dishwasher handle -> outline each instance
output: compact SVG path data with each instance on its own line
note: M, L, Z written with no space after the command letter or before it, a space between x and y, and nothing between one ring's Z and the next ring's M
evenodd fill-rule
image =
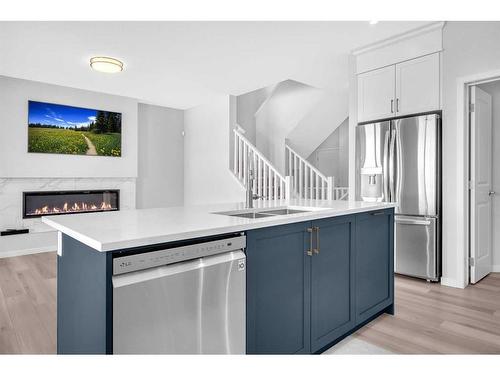
M245 271L246 268L245 261L246 256L242 250L238 250L200 258L193 259L182 262L165 265L133 272L112 276L112 280L113 288L119 288L156 279L162 278L185 272L193 271L199 269L214 266L220 264L234 261L238 261L238 271Z

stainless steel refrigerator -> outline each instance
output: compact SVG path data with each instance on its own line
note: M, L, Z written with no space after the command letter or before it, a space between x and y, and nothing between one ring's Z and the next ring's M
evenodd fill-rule
M374 123L358 125L356 135L356 196L358 200L374 202L397 202L395 221L395 272L401 274L422 278L431 281L438 281L441 275L441 224L440 220L441 202L441 140L440 133L441 123L439 114L429 114Z

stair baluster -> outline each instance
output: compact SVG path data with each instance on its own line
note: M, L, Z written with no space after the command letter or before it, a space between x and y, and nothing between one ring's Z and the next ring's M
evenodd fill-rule
M347 200L348 196L348 187L334 187L334 177L324 175L308 161L302 157L287 144L285 148L286 163L285 161L286 170L286 174L293 183L291 189L299 198L308 199Z
M287 199L290 191L289 185L290 181L280 174L274 167L243 134L236 129L234 129L233 172L234 175L245 188L248 182L246 181L247 169L251 167L250 164L253 164L254 176L255 178L252 186L254 193L265 199Z

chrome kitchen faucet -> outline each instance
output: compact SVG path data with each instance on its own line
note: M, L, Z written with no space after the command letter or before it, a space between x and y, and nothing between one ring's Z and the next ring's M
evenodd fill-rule
M253 161L250 157L250 154L247 154L247 159L249 162L247 167L246 180L246 203L245 208L249 209L254 207L253 206L253 200L256 199L263 198L253 193L252 185L253 187L253 182L255 178L254 176L254 172L253 167L254 169Z

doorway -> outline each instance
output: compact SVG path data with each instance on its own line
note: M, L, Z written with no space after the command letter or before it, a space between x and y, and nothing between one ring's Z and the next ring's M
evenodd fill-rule
M496 264L500 262L500 203L496 197L495 193L500 190L500 165L498 161L500 153L500 80L495 80L490 82L473 84L469 89L469 192L468 196L469 206L469 283L476 283L493 271L498 271Z

